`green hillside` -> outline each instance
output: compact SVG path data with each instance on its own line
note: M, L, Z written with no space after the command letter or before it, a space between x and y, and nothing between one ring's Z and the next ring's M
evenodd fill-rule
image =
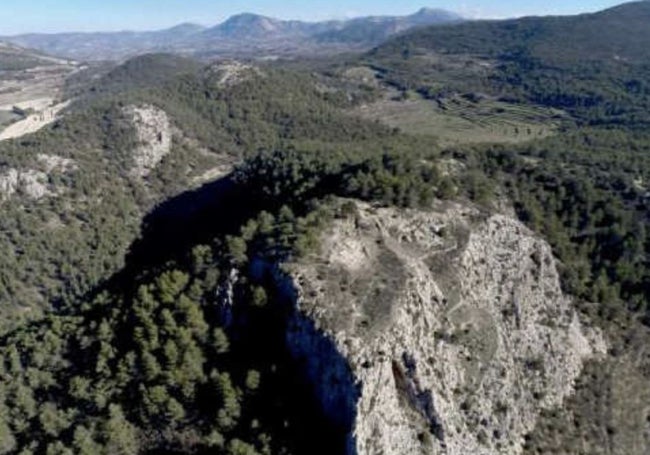
M636 64L647 63L650 51L645 44L650 38L648 23L650 19L650 2L643 1L625 4L597 13L574 16L536 17L499 21L480 21L464 22L459 24L430 27L407 33L378 48L379 55L400 50L407 45L452 54L467 54L501 59L516 58L517 54L522 54L532 59L538 59L546 64L562 66L568 64L593 61L603 65L611 61L620 61Z
M319 92L311 76L264 67L262 72L231 87L221 85L213 67L176 77L156 87L124 92L116 89L98 97L97 90L61 122L31 138L4 144L14 166L25 164L45 140L60 153L68 146L79 167L66 181L70 188L65 199L47 204L16 201L15 215L26 206L33 217L59 216L62 224L57 243L35 222L25 228L18 217L14 229L23 229L4 241L9 248L24 249L20 263L2 267L3 281L42 290L40 282L54 283L42 300L51 303L65 295L55 314L44 307L44 316L7 332L0 341L0 452L5 453L163 454L184 453L265 454L342 453L346 430L331 425L311 402L311 393L285 349L286 305L271 276L272 264L317 248L317 232L344 209L331 197L339 195L407 206L427 204L446 182L433 167L419 164L436 156L432 142L404 136L378 124L350 117L340 109L347 98ZM166 110L187 136L215 153L225 150L242 161L230 176L176 196L189 175L173 171L195 159L190 150L174 149L174 161L143 183L127 177L134 133L118 107L126 103L155 103ZM2 300L5 305L13 298L35 305L28 294L6 288ZM232 297L232 313L216 311L216 304ZM136 240L138 222L144 222L140 238ZM143 211L153 209L142 221Z
M247 154L285 144L309 142L313 148L335 136L341 143L390 137L390 129L343 115L336 103L317 91L309 75L270 68L261 73L254 73L234 86L221 86L219 71L183 59L158 55L141 57L111 71L102 79L78 84L79 97L66 116L38 133L19 139L0 143L0 172L45 173L48 179L42 183L51 195L35 199L19 192L3 201L0 240L3 250L10 252L0 257L0 310L8 314L29 316L39 309L64 305L105 279L121 265L129 244L137 237L142 217L158 203L200 183L201 176L214 167L229 166ZM129 173L134 164L132 152L137 146L134 127L123 108L132 105L149 105L165 111L175 129L171 152L145 180L135 178ZM67 167L48 168L41 155L54 156L72 163Z
M293 309L277 279L284 263L317 251L319 235L334 219L352 215L355 198L380 206L430 208L435 199L471 204L486 213L510 211L550 243L559 262L562 287L575 298L580 319L601 329L608 340L608 352L588 366L563 409L548 410L525 439L526 455L643 453L650 445L640 443L632 453L618 435L633 435L647 424L647 404L640 399L650 380L650 151L650 71L650 3L640 2L589 15L478 22L426 28L399 37L362 56L320 61L249 64L228 61L205 65L181 57L159 54L138 57L121 65L78 74L68 88L77 97L64 116L38 133L0 143L0 176L41 176L46 191L34 198L35 188L5 194L0 204L0 454L290 455L344 453L351 422L334 426L315 403L312 388L286 346L286 331ZM128 107L149 106L165 113L171 124L171 150L148 175L133 174L139 132ZM518 131L517 141L489 141L499 135L445 142L467 130L437 131L421 120L423 116L483 123L486 131L500 123ZM400 122L389 124L384 115L361 116L380 100ZM643 417L642 422L611 412L613 403ZM541 134L531 128L551 122L553 127ZM544 365L533 366L530 375L544 375Z
M563 17L536 17L513 20L468 22L455 25L431 27L404 34L375 49L368 57L369 62L384 72L387 80L401 87L416 89L429 96L438 96L446 90L483 91L510 101L529 102L568 110L583 122L594 124L647 124L650 104L650 81L648 77L650 3L645 1L623 5L600 13Z

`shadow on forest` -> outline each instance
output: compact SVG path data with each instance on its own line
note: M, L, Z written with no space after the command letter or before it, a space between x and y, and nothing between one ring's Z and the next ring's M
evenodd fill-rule
M143 220L140 238L133 243L127 256L125 268L111 279L107 286L125 289L136 285L146 276L156 274L171 261L184 259L191 248L198 244L210 244L215 238L237 233L244 222L257 214L261 207L261 203L239 186L228 176L172 198L160 204ZM279 373L269 388L275 392L266 397L262 414L272 421L277 420L277 430L286 435L295 455L305 454L326 455L346 453L346 442L351 425L341 425L325 415L314 391L322 386L312 384L307 380L304 359L298 361L290 354L286 341L287 326L293 307L276 295L277 310L268 320L258 322L257 326L264 328L248 336L244 327L239 337L244 338L241 354L255 356L264 355L275 360ZM158 449L147 455L180 455L180 452ZM291 422L290 433L284 428L285 419ZM247 315L242 315L243 320L249 319Z
M127 268L131 270L140 270L163 265L170 260L177 259L184 255L192 246L203 243L210 243L214 238L227 233L234 233L243 221L255 213L255 208L244 192L228 176L193 190L185 192L161 203L143 219L140 237L132 245L126 259Z

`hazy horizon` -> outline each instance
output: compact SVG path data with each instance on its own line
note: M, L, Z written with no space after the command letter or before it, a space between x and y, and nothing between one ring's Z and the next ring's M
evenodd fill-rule
M306 2L271 0L257 0L224 2L207 0L114 0L110 2L95 0L33 0L29 2L15 2L10 6L0 9L0 34L5 36L30 33L99 32L160 30L184 23L193 23L205 26L213 26L222 22L232 15L248 12L288 20L318 21L374 15L404 15L411 14L424 7L442 9L457 13L468 18L495 18L518 17L528 15L550 15L575 14L600 10L623 3L619 1L603 0L544 1L538 0L513 0L494 2L483 0L471 0L462 2L442 1L405 0L398 3L386 0L356 0L344 2L337 0L317 0Z

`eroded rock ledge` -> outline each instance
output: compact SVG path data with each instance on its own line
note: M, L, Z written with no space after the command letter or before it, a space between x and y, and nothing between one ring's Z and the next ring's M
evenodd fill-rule
M555 262L548 244L517 221L502 215L488 215L472 207L445 203L428 212L385 208L377 209L355 202L356 213L335 222L323 237L322 253L289 266L298 310L288 332L289 347L302 362L326 413L349 430L347 453L398 455L412 454L521 454L525 435L533 429L541 410L560 406L571 391L585 361L607 349L600 332L581 324L570 298L562 294Z

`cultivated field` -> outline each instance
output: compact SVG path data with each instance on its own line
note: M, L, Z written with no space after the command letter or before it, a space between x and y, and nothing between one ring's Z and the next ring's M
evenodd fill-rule
M63 102L63 89L66 79L72 74L82 69L76 63L28 53L28 51L6 46L0 48L0 107L0 140L19 136L36 131L54 120L62 108L66 106Z
M411 134L433 136L437 137L442 145L495 142L516 143L545 137L554 134L567 117L560 111L546 108L505 103L487 98L472 100L460 96L456 96L439 100L429 100L411 92L405 97L391 91L384 99L371 104L367 104L355 109L355 113L364 117L377 120Z

